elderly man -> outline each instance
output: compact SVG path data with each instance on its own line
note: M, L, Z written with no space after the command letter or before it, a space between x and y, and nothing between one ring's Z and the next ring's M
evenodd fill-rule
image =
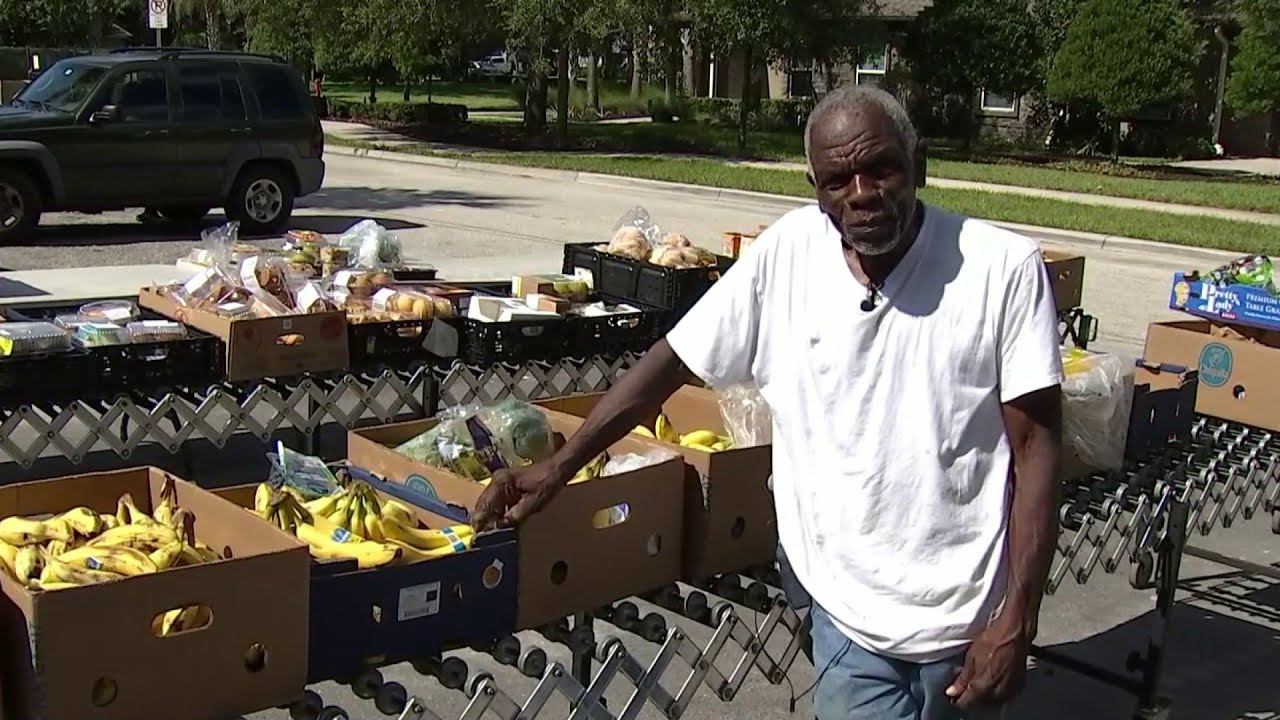
M499 473L477 507L477 525L518 523L546 504L581 466L656 412L667 397L695 376L714 388L754 381L773 411L774 490L780 541L801 585L811 595L818 720L955 720L1003 706L1021 687L1056 537L1055 476L1061 450L1060 358L1052 290L1038 246L1030 239L918 202L924 164L916 132L901 105L883 90L854 86L829 93L813 111L805 131L806 150L818 204L790 212L768 229L675 328L606 394L578 432L547 462Z

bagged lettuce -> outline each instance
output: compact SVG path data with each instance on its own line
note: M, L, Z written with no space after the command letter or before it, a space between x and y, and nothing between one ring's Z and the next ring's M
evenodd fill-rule
M438 415L438 425L395 448L397 452L424 464L448 470L460 476L479 481L489 479L497 470L531 464L549 457L554 451L554 435L544 414L531 404L512 398L490 406L471 404L448 408Z

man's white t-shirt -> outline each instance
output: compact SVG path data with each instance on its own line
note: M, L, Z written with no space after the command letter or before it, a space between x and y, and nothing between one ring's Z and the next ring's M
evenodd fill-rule
M916 243L886 280L873 310L860 309L868 293L847 267L839 232L815 204L789 213L767 230L666 337L684 365L713 388L755 381L773 413L773 483L780 541L801 583L847 637L872 652L914 662L934 662L958 652L989 624L1005 596L1007 564L1005 545L1012 464L1001 404L1062 382L1057 317L1049 279L1038 246L1029 238L928 206Z

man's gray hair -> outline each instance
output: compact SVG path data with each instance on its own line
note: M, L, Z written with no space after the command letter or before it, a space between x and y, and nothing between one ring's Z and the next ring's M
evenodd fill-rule
M811 140L812 129L817 122L834 112L845 112L857 110L871 106L879 108L890 120L899 134L905 150L914 155L918 141L917 132L904 106L890 93L876 86L854 84L841 86L826 94L817 104L809 117L804 130L804 150L809 171L812 175Z

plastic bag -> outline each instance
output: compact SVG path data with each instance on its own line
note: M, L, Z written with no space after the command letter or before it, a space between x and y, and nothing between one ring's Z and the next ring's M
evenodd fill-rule
M658 244L663 235L661 229L651 218L647 210L640 206L635 206L621 217L614 227L614 233L625 227L633 227L639 229L651 246Z
M233 265L233 246L237 244L239 225L238 221L232 221L221 226L204 230L201 235L201 256L209 261L209 266L229 270Z
M1115 355L1091 353L1077 349L1064 350L1062 357L1065 375L1062 387L1063 403L1063 442L1089 467L1104 470L1116 469L1122 466L1132 403L1134 364Z
M743 384L715 391L718 400L720 412L726 428L736 447L752 447L771 444L772 440L772 420L770 408L755 385Z
M651 466L678 457L678 453L666 448L655 448L643 454L635 453L628 453L610 457L606 463L601 473L601 477L617 475Z
M367 268L398 267L402 265L402 253L401 244L394 234L373 220L363 220L354 225L339 237L339 245L348 250L351 266Z
M306 500L310 500L330 495L338 491L339 485L337 479L321 459L290 450L281 442L277 442L277 452L267 454L270 465L268 484L276 488L287 486L297 490Z
M488 478L499 469L529 464L549 457L554 450L554 437L545 415L531 404L511 398L492 406L473 404L448 408L438 415L439 422L435 427L395 448L397 452L425 464L449 470L458 475L478 481Z

